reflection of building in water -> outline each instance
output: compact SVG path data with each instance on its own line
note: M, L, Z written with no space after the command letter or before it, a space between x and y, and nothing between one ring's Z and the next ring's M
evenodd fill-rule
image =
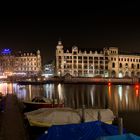
M62 76L68 73L72 75L72 76L95 77L93 76L111 77L122 77L129 76L133 77L136 76L140 77L140 55L136 54L120 53L116 47L103 48L103 50L96 52L98 51L94 51L94 52L90 50L88 51L83 51L79 50L77 46L72 47L72 51L66 50L65 52L64 47L61 42L62 41L59 41L57 46L56 47L56 73L58 76Z
M4 75L8 76L15 75L27 75L25 74L31 75L38 74L41 70L41 58L39 49L36 53L22 53L20 52L16 53L12 53L10 49L5 49L1 51L0 58L0 75Z
M109 86L108 89L108 94L109 108L110 108L115 112L113 113L118 114L118 111L127 111L125 110L132 111L139 111L140 109L140 92L139 88L136 88L132 86L131 87L126 85L127 86L123 85L124 86L120 85L118 85L120 86Z
M8 94L12 94L13 92L13 84L9 83L0 83L0 92L5 95L8 93Z

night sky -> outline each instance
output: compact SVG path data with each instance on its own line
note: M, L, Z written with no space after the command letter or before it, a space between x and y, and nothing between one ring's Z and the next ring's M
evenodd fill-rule
M24 9L24 7L11 11L10 10L5 14L0 14L0 48L10 48L14 51L18 51L21 50L25 51L40 50L43 57L43 63L49 62L51 60L55 58L55 48L60 37L62 41L65 48L71 49L72 46L75 45L79 48L90 48L95 50L99 48L108 47L118 47L120 51L140 52L140 8L138 3L125 1L121 2L116 2L118 1L112 3L108 2L104 2L99 1L98 3L80 3L80 4L72 2L64 3L58 3L36 7L32 8L34 6Z

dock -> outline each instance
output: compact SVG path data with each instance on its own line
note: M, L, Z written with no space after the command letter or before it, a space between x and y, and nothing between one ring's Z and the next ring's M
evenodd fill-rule
M0 140L29 140L29 137L26 131L25 125L24 124L23 113L20 105L21 105L18 100L16 96L17 95L11 94L7 94L5 98L4 96L3 103L2 107L3 105L3 107L0 113Z

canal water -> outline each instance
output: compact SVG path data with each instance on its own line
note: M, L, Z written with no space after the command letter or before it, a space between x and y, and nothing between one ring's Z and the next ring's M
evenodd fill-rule
M140 116L140 89L139 85L103 85L81 84L57 84L35 85L21 85L6 83L0 83L0 91L4 94L8 93L11 94L15 93L20 100L30 100L35 97L38 96L43 96L52 99L56 99L59 101L64 101L66 107L79 108L83 106L84 104L86 108L110 108L114 113L114 114L124 118L124 127L128 130L126 131L131 132L140 135L140 120L139 122Z

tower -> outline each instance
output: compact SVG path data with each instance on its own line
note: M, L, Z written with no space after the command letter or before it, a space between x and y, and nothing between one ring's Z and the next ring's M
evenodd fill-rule
M64 68L64 66L63 62L64 64L64 54L63 45L61 41L59 40L57 45L56 48L56 75L61 76L64 70L63 66Z

